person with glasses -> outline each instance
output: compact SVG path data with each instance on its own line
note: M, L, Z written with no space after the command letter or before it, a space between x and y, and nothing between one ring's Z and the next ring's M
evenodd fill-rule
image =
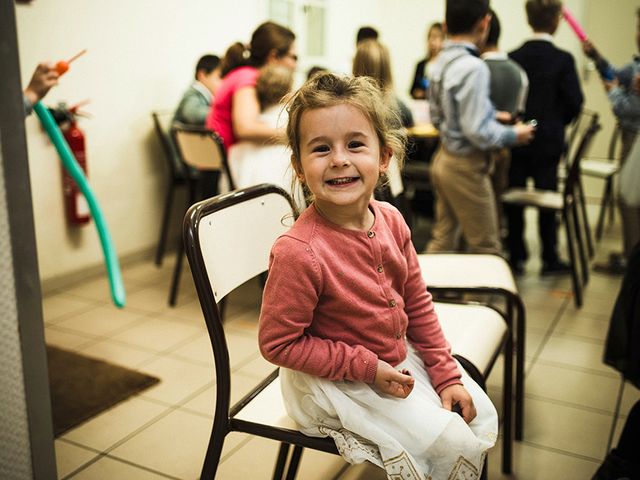
M206 126L220 135L227 150L240 140L262 143L269 141L284 142L284 129L276 128L261 121L259 117L261 110L256 87L260 67L268 65L280 65L294 70L298 60L295 42L295 34L289 29L273 22L264 22L253 32L250 44L246 46L239 42L234 43L227 51L221 63L221 72L222 80L206 121Z

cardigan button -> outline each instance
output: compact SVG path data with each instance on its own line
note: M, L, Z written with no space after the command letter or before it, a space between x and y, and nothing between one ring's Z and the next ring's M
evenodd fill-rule
M392 299L388 302L389 307L395 307L396 305L396 301Z
M384 270L382 265L381 264L377 266L377 271L378 273L382 273Z
M373 238L375 236L375 232L371 231L369 231L368 230L367 235L369 238Z
M398 339L398 340L402 338L402 334L401 333L397 333L396 335L396 339Z

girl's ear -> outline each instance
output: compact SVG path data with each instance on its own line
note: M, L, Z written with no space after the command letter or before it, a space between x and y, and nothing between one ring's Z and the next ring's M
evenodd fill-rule
M301 183L305 182L304 172L302 171L300 163L299 163L296 158L292 153L291 158L291 164L295 172L296 176Z
M383 146L381 149L381 154L379 168L380 175L386 172L389 166L391 159L393 155L393 152L391 148L387 146Z

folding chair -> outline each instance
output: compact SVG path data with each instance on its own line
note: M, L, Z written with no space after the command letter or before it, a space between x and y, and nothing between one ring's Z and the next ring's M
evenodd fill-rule
M227 175L230 191L236 188L230 172L222 139L214 132L204 127L192 126L181 124L174 124L171 129L171 135L180 158L191 169L199 172L208 171L218 171L223 172ZM184 252L184 244L180 238L176 251L176 258L168 302L170 306L175 306L181 274ZM189 177L189 196L188 201L190 206L200 199L198 193L202 185L203 180L202 175L195 179ZM215 189L217 194L217 185Z
M452 293L461 294L472 294L487 298L488 305L495 296L504 299L505 307L502 313L510 331L515 333L516 372L515 389L515 440L522 440L524 427L524 371L526 328L525 308L510 267L504 258L496 254L450 253L431 253L417 255L424 280L429 291L435 296ZM508 401L505 393L504 402Z
M167 238L175 188L181 187L191 188L192 183L197 181L198 173L199 172L187 169L179 157L175 149L169 136L170 127L170 123L173 117L173 111L153 111L151 113L155 131L162 148L163 153L168 169L169 176L161 225L158 243L155 256L155 265L161 266L166 246ZM184 213L191 204L190 202L185 208Z
M585 217L581 215L580 172L580 162L587 152L597 131L601 128L598 122L598 115L594 114L591 120L585 125L581 124L577 145L562 192L521 188L513 188L504 193L501 198L502 202L508 205L531 206L541 209L546 209L562 213L567 239L567 243L572 271L572 282L575 304L579 308L583 305L582 288L589 281L589 271L587 255L581 232L582 228L588 230L588 226L584 223Z
M214 478L226 435L235 430L279 441L281 445L274 472L274 479L282 478L286 468L287 480L295 477L303 448L311 448L325 452L338 454L334 442L330 439L308 437L300 433L284 408L277 369L234 406L230 406L230 386L231 378L228 348L219 307L221 301L238 286L267 271L270 250L276 238L288 230L294 219L291 198L281 189L273 185L262 184L218 196L193 205L186 214L184 225L184 242L188 259L211 342L216 372L216 397L213 427L202 471L202 478ZM479 384L483 384L483 375L488 375L500 351L505 350L504 388L507 396L511 398L512 356L512 336L501 315L492 308L476 305L451 305L438 303L436 307L443 329L457 357ZM511 402L505 402L504 413L503 472L511 472ZM290 456L290 445L294 448Z
M608 209L610 224L613 223L615 206L615 197L613 189L613 180L620 168L620 158L617 152L617 148L621 134L618 124L614 128L611 139L609 144L608 155L607 159L586 158L581 161L581 174L592 177L599 178L604 180L604 190L602 196L600 209L596 226L595 235L596 240L600 240L602 236L604 225L604 221Z

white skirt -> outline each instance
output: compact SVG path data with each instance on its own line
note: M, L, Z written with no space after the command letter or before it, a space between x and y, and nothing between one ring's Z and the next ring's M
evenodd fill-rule
M472 397L477 411L477 416L468 426L458 414L445 410L426 373L423 362L413 347L408 343L408 356L396 369L409 369L415 380L414 389L406 399L399 399L379 392L364 382L334 381L283 368L280 373L283 396L288 413L299 425L304 434L315 437L332 437L341 455L350 463L370 462L386 470L389 479L426 480L472 480L480 477L486 453L496 442L498 431L498 418L495 408L486 394L459 365L463 384Z

